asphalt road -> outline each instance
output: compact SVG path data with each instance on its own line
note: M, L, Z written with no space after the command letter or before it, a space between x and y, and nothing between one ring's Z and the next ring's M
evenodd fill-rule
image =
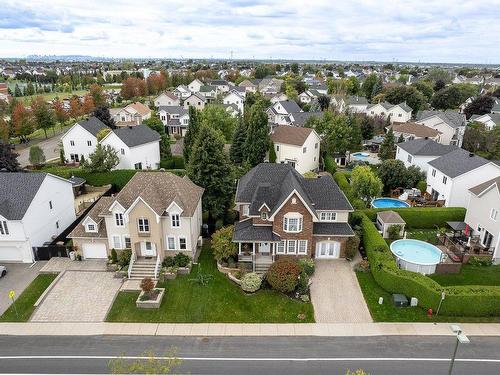
M42 141L36 144L43 150L46 160L54 159L59 157L59 143L61 139L62 134L57 134L56 136L52 136L52 132L50 130L48 135L52 137ZM21 166L21 167L29 166L29 152L30 146L22 150L15 150L19 155L17 159Z
M107 373L109 361L117 356L142 357L147 350L151 350L158 356L163 356L171 348L176 348L178 358L182 358L182 364L174 373L207 374L302 374L345 374L346 369L362 368L374 375L419 374L432 375L447 374L450 358L454 345L454 337L428 336L342 337L329 338L319 337L209 337L109 336L74 337L70 336L0 336L0 373ZM471 337L471 343L459 347L453 374L500 374L500 337Z

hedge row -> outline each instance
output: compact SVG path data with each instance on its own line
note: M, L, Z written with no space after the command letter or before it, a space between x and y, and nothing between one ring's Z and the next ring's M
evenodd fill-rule
M396 208L365 209L363 211L371 221L375 221L376 219L377 212L389 210L397 212L406 223L408 228L413 229L435 229L436 227L447 227L446 221L464 221L466 210L460 207L452 207L448 208L444 207L413 207L411 208Z
M356 209L365 209L366 207L365 203L360 199L356 197L352 188L350 184L347 179L350 173L342 172L337 172L332 176L340 188L344 193L350 202L352 206Z
M160 165L160 167L165 169L172 170L177 170L184 169L185 167L185 162L183 157L181 156L173 156L169 159L165 160L161 160Z
M444 287L433 280L418 273L403 270L398 268L394 258L387 244L378 231L374 224L364 212L355 212L354 216L361 220L363 235L363 244L367 254L373 276L379 285L390 293L400 293L412 297L418 298L420 306L426 309L431 308L436 311L442 291L446 295L440 311L443 315L458 316L498 316L500 312L500 286L456 286Z
M336 172L337 167L334 159L333 156L329 155L326 155L324 159L324 167L325 171L329 172L333 176Z

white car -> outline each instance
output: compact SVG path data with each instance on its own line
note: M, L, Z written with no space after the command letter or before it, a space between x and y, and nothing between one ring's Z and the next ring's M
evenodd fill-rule
M4 277L7 273L7 270L5 266L0 265L0 277Z

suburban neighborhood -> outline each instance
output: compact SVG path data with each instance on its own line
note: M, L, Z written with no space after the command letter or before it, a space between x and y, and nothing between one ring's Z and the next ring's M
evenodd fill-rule
M134 21L114 20L130 9L117 7L109 22L118 32L98 28L101 23L82 15L82 22L96 23L96 33L83 35L63 54L57 42L18 42L26 27L6 27L7 23L33 17L33 30L63 36L75 32L63 17L57 27L40 23L53 12L28 3L23 16L8 2L5 23L0 22L0 76L0 373L304 373L364 375L373 374L498 374L500 325L500 68L497 51L491 51L487 64L477 58L482 50L475 46L469 54L444 55L428 40L436 59L412 42L413 54L382 31L375 44L358 33L343 37L345 52L324 50L330 29L313 41L308 38L301 13L266 4L195 5L173 12L158 4L178 28L167 33L179 42L168 51L144 24L146 13L153 29L157 22L147 3ZM223 35L211 25L221 21L229 31ZM291 33L290 14L297 16L297 30ZM394 38L409 41L408 35L398 29ZM391 44L390 55L373 52L387 48ZM312 3L305 17L321 6ZM288 33L276 27L283 19ZM249 27L257 19L263 29ZM324 5L331 12L341 5ZM103 41L115 37L116 46ZM350 8L351 18L361 12ZM456 17L444 7L441 12Z

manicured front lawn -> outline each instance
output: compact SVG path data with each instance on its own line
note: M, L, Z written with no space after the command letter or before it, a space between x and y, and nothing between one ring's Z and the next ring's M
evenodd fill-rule
M176 279L157 285L166 288L166 293L159 310L146 310L135 308L135 302L139 293L123 292L119 293L107 317L107 321L114 322L159 322L192 323L222 322L227 323L287 323L314 322L313 308L311 303L304 303L290 298L278 292L268 289L264 289L250 295L246 294L223 274L218 271L209 247L205 245L198 260L200 265L194 266L190 275L178 275ZM214 276L207 286L203 286L193 281L201 265L201 272ZM305 320L298 320L298 314L305 314Z
M374 321L379 322L500 322L500 317L470 317L440 316L429 318L426 313L425 309L418 307L397 308L392 305L391 294L387 292L378 285L370 272L365 273L357 272L356 275L365 299L371 314ZM382 305L377 304L379 297L383 297L384 301Z
M11 305L0 318L0 322L27 322L35 309L34 304L56 277L56 274L39 274L19 296L16 296L15 303L16 309ZM17 308L17 314L15 313Z
M483 285L500 286L500 265L485 267L479 267L466 264L462 266L460 273L456 274L442 274L440 275L436 274L428 276L443 286L464 285Z

